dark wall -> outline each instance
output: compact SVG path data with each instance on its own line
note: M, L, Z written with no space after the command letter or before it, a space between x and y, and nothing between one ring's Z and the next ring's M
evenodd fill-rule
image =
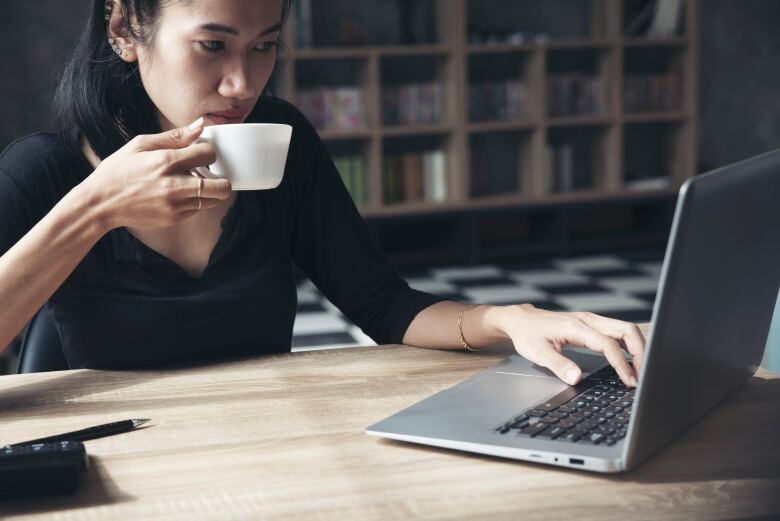
M700 170L705 170L769 150L780 146L780 96L777 86L780 82L780 32L776 29L780 18L780 3L776 0L702 0L700 22L700 91L699 160ZM3 2L4 13L0 27L0 149L17 137L39 130L51 129L49 105L57 70L81 27L85 0L7 0Z
M700 170L705 170L780 147L780 32L777 27L780 22L780 3L776 0L702 0L701 7L700 40L699 159Z
M57 70L67 55L82 24L85 0L5 0L0 18L0 150L14 139L39 130L50 130L50 103L57 75Z

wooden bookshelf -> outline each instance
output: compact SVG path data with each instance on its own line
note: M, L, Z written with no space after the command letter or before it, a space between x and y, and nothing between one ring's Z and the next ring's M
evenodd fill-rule
M347 140L361 141L364 151L366 201L359 207L365 217L427 214L496 206L525 206L539 204L560 204L603 199L632 201L642 195L674 194L684 181L695 174L696 138L696 50L699 0L686 0L679 34L664 40L624 34L626 0L583 0L584 31L520 40L516 43L475 41L475 20L484 9L507 10L504 22L524 31L517 5L531 5L529 1L489 0L419 0L433 9L435 38L422 38L419 44L377 41L367 28L361 38L367 42L341 47L337 41L322 41L327 32L316 25L325 18L321 1L311 0L313 42L310 48L297 47L298 18L293 11L283 37L290 50L274 79L275 94L297 104L300 91L316 87L317 64L334 64L333 69L352 66L356 71L345 75L345 82L360 90L366 127L358 130L322 129L320 135L327 144ZM447 198L439 203L422 200L385 203L385 160L389 148L432 142L445 153ZM416 80L435 83L441 86L441 120L422 124L384 124L383 101L388 89ZM470 92L504 82L522 85L522 116L474 120ZM553 89L574 83L588 93L573 105L591 108L580 113L549 114L560 96ZM630 188L632 181L666 177L669 186L649 188L644 192ZM627 97L625 89L648 85L655 94L644 97L653 102L640 103L634 90ZM571 176L571 170L582 169L579 188L560 175ZM353 0L355 20L370 1ZM507 178L493 183L488 176L497 171ZM656 106L663 87L663 102L674 106ZM329 77L322 85L332 86L338 83ZM475 194L475 186L482 186L480 195Z

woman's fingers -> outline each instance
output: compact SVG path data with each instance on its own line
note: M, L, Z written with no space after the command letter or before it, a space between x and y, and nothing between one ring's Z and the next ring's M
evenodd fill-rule
M200 135L203 129L203 118L200 118L186 127L175 128L162 133L145 135L138 135L130 141L138 151L147 151L163 149L178 149L186 147L195 141Z
M558 378L570 385L574 385L580 381L582 372L577 364L564 356L547 343L545 343L536 347L532 347L521 354L526 358L534 363L547 368L553 372Z
M638 326L632 323L609 318L591 313L581 313L576 316L592 328L602 333L619 341L620 346L630 353L633 358L633 364L636 370L637 379L641 373L643 360L644 360L645 340Z
M159 151L158 154L164 154L169 167L172 171L181 172L187 171L188 172L196 167L208 166L216 162L217 156L214 144L202 142L200 143L195 143L185 148L175 150Z
M595 351L603 353L609 362L615 369L622 381L628 386L635 387L636 383L634 372L625 358L623 354L623 349L615 339L601 333L594 329L578 318L573 318L569 323L564 334L567 341L574 344L583 346Z
M199 211L216 207L222 199L212 198L205 198L201 197L201 200L199 204L198 197L186 199L182 204L180 211L188 212L191 211L196 213Z
M174 193L180 198L194 201L196 208L198 195L204 200L204 205L206 199L223 200L231 196L232 190L232 186L229 180L225 179L216 179L200 178L190 175L176 175L171 177L173 183L175 183Z

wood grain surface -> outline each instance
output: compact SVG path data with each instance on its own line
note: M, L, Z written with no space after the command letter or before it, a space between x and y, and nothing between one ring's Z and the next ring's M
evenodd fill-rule
M453 385L512 353L510 345L478 353L437 351L397 345L304 352L161 370L121 371L80 370L0 377L0 445L126 418L152 418L151 426L131 432L86 442L92 465L76 495L0 502L0 517L32 519L409 519L616 519L775 519L780 517L780 378L762 369L739 391L644 464L627 474L607 475L589 473L375 438L364 433L367 426L429 395Z

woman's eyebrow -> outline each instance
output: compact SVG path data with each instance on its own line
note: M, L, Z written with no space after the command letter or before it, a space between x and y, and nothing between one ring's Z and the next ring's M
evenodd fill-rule
M209 23L198 26L198 29L204 30L210 32L223 33L238 36L239 34L239 30L233 27L217 23ZM282 26L281 22L279 22L261 32L258 36L263 36L281 30Z

